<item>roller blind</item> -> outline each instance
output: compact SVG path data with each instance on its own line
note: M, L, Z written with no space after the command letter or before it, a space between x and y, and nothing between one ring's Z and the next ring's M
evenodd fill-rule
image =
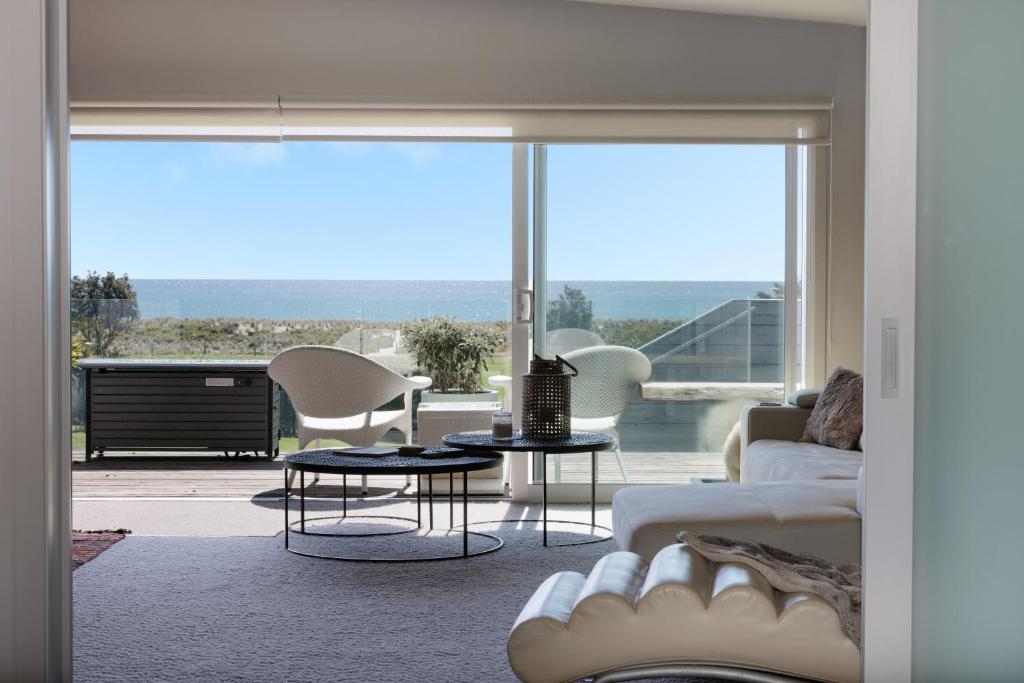
M70 131L72 139L178 140L223 140L279 142L281 138L279 106L275 102L260 106L183 106L161 105L119 106L72 106Z
M718 143L823 145L829 143L831 106L827 101L784 102L747 104L697 103L662 105L326 105L281 102L275 107L175 107L171 106L95 107L80 106L72 108L72 137L82 139L115 138L129 139L246 140L275 141L300 140L485 141L567 143Z

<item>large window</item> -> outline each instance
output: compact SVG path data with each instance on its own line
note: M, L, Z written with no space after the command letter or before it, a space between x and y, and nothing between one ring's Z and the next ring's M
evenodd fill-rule
M513 379L493 382L503 392L513 391L531 353L573 356L620 346L651 365L650 376L623 379L614 359L578 427L618 433L621 449L600 456L601 484L682 482L725 476L721 449L745 402L780 400L786 388L800 384L810 335L801 283L812 254L804 249L810 226L806 152L786 145L609 144L544 145L501 142L302 142L264 143L77 141L72 145L71 248L73 273L128 275L128 284L111 282L80 290L73 323L83 354L132 358L267 358L294 344L329 344L365 354L405 374L416 370L403 327L414 321L437 317L474 326L502 339L488 356L479 389L490 389L493 374ZM589 457L551 458L549 481L571 485L589 481ZM625 381L629 399L602 413L607 395L618 393ZM80 381L74 389L76 423L85 418ZM541 474L516 460L527 485ZM532 316L517 289L533 289ZM285 435L294 434L286 414Z

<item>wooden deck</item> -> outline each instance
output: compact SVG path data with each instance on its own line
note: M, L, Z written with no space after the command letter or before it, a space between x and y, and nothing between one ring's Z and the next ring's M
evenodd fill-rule
M157 498L161 497L232 498L277 497L283 494L283 472L280 460L269 461L265 458L229 458L217 455L144 453L115 453L87 462L76 456L73 466L73 498ZM720 454L694 453L625 453L625 458L631 483L689 483L693 477L723 478L725 473ZM590 455L562 455L562 483L590 482ZM622 482L622 478L613 454L602 453L599 460L599 480L608 483ZM403 477L380 477L371 477L371 496L402 488L405 482ZM326 476L316 488L316 496L334 496L341 494L340 477ZM549 482L555 482L554 457L548 456ZM350 496L358 485L356 477L350 477Z

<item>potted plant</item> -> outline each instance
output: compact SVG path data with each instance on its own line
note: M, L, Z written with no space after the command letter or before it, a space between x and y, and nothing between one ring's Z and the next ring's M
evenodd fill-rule
M494 354L505 341L504 335L499 331L487 326L455 321L443 316L432 316L404 323L401 328L402 345L411 353L421 373L432 378L431 390L422 392L421 398L423 402L457 401L494 402L498 400L497 391L482 388L482 373L486 368L486 359Z

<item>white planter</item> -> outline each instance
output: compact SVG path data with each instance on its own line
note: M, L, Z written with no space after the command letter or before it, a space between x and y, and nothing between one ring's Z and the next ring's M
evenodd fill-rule
M488 390L472 393L441 393L428 390L423 390L420 397L422 403L463 402L481 403L494 402L500 402L497 390Z

